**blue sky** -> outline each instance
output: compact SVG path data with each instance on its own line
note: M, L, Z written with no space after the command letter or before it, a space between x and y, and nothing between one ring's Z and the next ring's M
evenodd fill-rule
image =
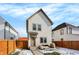
M52 3L53 4L46 3L42 3L44 4L40 3L39 4L33 3L21 3L23 4L19 3L18 4L12 3L14 4L8 3L10 4L0 4L0 16L1 16L6 20L19 32L20 36L27 36L26 29L26 21L28 17L29 17L34 13L41 8L44 10L44 11L52 21L54 24L52 25L52 29L58 25L64 22L66 22L76 26L79 26L79 4L76 3L72 4L74 3L69 4L67 3L63 4L63 3L60 4L56 3L58 4Z

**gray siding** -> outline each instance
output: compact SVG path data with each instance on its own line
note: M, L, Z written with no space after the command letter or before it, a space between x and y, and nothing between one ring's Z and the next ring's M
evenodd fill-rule
M16 39L18 38L18 33L13 30L15 29L10 28L10 24L6 26L5 23L6 22L1 16L0 19L0 37L1 41L3 39L11 39L12 36L15 40Z

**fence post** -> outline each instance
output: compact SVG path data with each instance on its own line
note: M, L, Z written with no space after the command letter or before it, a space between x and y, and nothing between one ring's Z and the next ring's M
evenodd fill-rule
M7 55L8 53L8 39L7 41Z

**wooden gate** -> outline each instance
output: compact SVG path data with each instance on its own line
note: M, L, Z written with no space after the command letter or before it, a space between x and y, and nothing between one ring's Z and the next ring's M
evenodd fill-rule
M17 40L16 42L16 46L17 48L26 49L28 48L28 40Z

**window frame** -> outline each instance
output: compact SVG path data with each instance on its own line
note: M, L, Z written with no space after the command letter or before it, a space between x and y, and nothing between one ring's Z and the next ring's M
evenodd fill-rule
M40 43L43 43L43 37L40 37Z
M47 43L47 38L45 37L40 37L40 43Z
M72 34L72 29L73 28L69 27L69 34Z
M38 24L38 31L41 31L41 26L42 25Z
M32 24L32 30L34 30L35 32L36 28L36 24ZM34 27L34 25L35 25L35 26Z
M64 28L60 29L60 35L64 35L64 29L62 29Z
M45 36L44 41L44 43L47 43L47 38Z
M68 35L68 28L67 26L66 29L67 32L66 32Z

